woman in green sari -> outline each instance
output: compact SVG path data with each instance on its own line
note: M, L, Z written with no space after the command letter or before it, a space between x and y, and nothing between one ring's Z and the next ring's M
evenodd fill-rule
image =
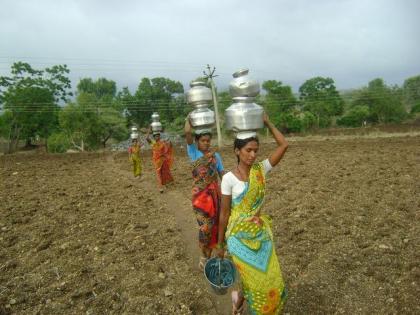
M261 209L265 195L265 176L271 169L279 163L288 147L287 141L277 128L269 120L264 114L264 122L272 134L278 146L268 158L261 162L256 162L259 143L255 133L238 135L234 143L234 149L238 162L237 166L230 172L224 175L221 186L222 197L221 202L221 212L219 222L218 245L218 256L223 257L225 244L240 275L241 281L241 289L232 292L233 314L243 314L246 300L250 314L280 314L287 294L282 276L280 265L276 255L273 234L271 228L272 222L268 215L262 214Z
M132 143L130 147L128 148L129 160L132 163L133 167L133 173L135 177L139 177L141 174L141 165L140 150L140 146L137 139L132 139Z

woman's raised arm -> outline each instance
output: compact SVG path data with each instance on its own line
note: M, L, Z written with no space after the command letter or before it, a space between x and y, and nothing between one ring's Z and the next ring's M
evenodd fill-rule
M151 142L150 135L151 127L150 125L148 129L147 128L146 140L150 145Z
M263 118L264 119L264 123L266 126L270 131L278 146L275 150L275 151L270 154L269 161L270 163L273 167L279 163L286 151L288 147L288 143L287 141L281 132L275 127L273 123L271 123L268 116L267 116L265 112Z
M189 119L189 117L188 116L185 122L184 129L186 141L188 145L191 145L193 143L192 128Z

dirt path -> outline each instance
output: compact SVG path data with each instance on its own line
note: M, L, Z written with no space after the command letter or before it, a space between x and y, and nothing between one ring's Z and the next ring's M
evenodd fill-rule
M115 161L116 154L107 156L107 161L109 168L115 176L119 178L123 177L130 181L135 180L137 185L147 192L147 194L160 201L163 206L163 210L170 216L174 217L177 226L180 230L188 257L187 258L194 271L194 276L199 282L201 287L206 289L209 292L214 309L218 315L230 314L231 310L230 292L222 297L212 292L202 273L198 269L198 265L200 253L197 243L197 225L191 207L191 203L190 199L177 189L176 177L175 183L166 188L165 192L161 194L157 191L156 184L155 174L144 168L144 162L142 176L139 180L133 178L132 173L127 170L121 169Z

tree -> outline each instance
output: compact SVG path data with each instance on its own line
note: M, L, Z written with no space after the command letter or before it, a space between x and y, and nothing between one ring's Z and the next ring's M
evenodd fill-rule
M410 113L413 114L415 114L420 113L420 102L414 105L413 106L411 109Z
M108 107L100 110L100 111L94 132L99 139L104 149L108 140L112 138L120 141L127 138L128 132L126 125L126 120L115 108Z
M126 120L120 112L111 106L111 104L97 99L96 94L81 92L77 97L75 103L71 103L64 107L60 115L60 126L68 137L71 144L77 149L83 151L87 149L93 149L101 145L105 147L109 139L113 138L119 140L125 139L128 135L126 124Z
M296 107L297 101L294 95L290 86L284 86L281 81L271 80L263 82L262 87L267 93L266 100L266 105L268 110L272 110L274 114L274 112L287 112L291 110Z
M113 138L119 140L126 138L128 134L127 130L126 121L123 115L121 100L117 95L116 90L116 82L104 78L100 78L95 81L90 78L82 78L77 86L77 102L73 106L68 114L75 115L73 119L78 119L84 124L88 124L88 129L76 123L68 122L64 117L63 124L66 124L66 129L74 144L79 150L84 150L86 145L89 148L95 148L101 145L105 148L109 139ZM127 88L118 95L129 92ZM79 113L84 113L85 117L80 117Z
M7 110L5 110L0 116L0 137L5 137L3 138L9 139L11 130L11 124L13 120L13 115L11 111Z
M340 96L334 84L334 80L330 78L316 77L306 81L299 89L300 97L304 110L310 112L316 116L317 120L317 127L326 127L330 125L332 116L342 115L344 107L344 102Z
M60 101L66 101L71 92L67 91L71 88L70 79L66 76L69 72L66 65L58 65L42 70L33 69L28 63L19 62L12 64L11 71L11 76L4 76L0 77L0 105L5 109L9 110L10 114L7 115L9 130L9 153L16 150L19 139L26 139L27 144L30 145L32 139L37 136L47 138L54 130L57 126L57 114L59 110L57 103Z
M115 81L109 80L105 78L100 78L94 81L90 78L84 78L79 81L77 86L77 90L78 94L82 93L86 93L95 95L96 99L101 100L105 100L103 99L109 100L113 99L116 95L117 90Z
M368 120L373 123L380 122L378 123L400 122L408 115L404 108L402 100L402 91L396 86L390 87L385 84L384 80L380 78L376 78L368 83L367 87L361 89L353 102L352 107L359 106L367 106L369 109L369 115Z
M282 130L285 132L296 132L300 131L301 127L299 120L299 118L293 110L296 108L298 102L293 94L290 86L284 86L281 81L270 80L263 82L262 87L267 93L263 102L264 107L272 122Z
M302 130L306 131L312 129L316 126L317 122L317 117L316 119L315 115L310 112L306 111L307 112L302 112L300 116L301 116L301 122Z
M349 110L344 116L337 120L337 124L343 126L354 127L358 127L362 126L364 121L367 121L370 113L369 112L369 108L368 106L364 106L358 105Z
M71 144L67 135L63 132L56 132L51 135L48 138L47 142L47 146L48 152L55 153L65 153L71 146Z
M130 123L130 115L127 109L127 107L132 106L130 105L135 105L136 101L136 100L135 96L131 94L128 88L129 87L123 87L123 89L117 93L115 100L115 106L114 106L119 112L123 113L127 116L128 122L126 123Z
M412 77L411 77L405 80L402 89L403 89L403 93L404 103L407 111L410 111L413 107L415 105L420 103L420 75Z
M68 103L59 114L59 123L61 128L68 138L73 147L81 151L84 151L86 147L86 144L91 135L91 124L95 117L92 111L82 105L75 103Z
M151 114L156 111L160 114L162 121L170 122L180 115L179 111L179 102L175 101L176 96L184 92L183 86L180 82L161 77L151 79L147 78L143 78L139 84L133 98L135 102L125 104L125 109L129 122L136 124L140 127L145 127L149 125ZM126 93L125 97L130 98L132 97Z

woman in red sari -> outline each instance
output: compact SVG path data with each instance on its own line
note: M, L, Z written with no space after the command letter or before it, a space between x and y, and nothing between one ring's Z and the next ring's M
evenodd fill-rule
M212 251L217 244L218 223L219 219L221 193L218 180L224 174L224 170L220 155L210 148L210 144L212 135L210 129L208 132L204 132L195 135L195 144L193 140L191 124L187 118L184 129L187 143L187 153L192 162L192 174L193 178L192 199L192 204L198 225L199 231L198 236L201 253L199 264L199 268L203 269L206 262L211 256Z
M173 148L171 142L167 141L161 140L160 133L153 133L153 139L150 139L148 131L146 139L152 148L152 158L153 162L156 172L158 182L158 186L160 193L163 193L163 187L167 184L173 181L173 178L170 171L173 163Z

